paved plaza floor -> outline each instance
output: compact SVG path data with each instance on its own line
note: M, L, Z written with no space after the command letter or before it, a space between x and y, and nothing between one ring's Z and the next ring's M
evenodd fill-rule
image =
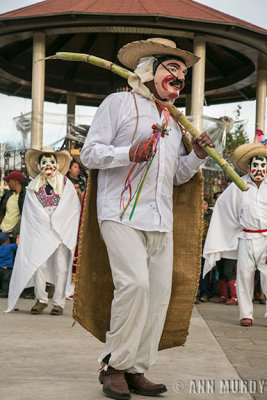
M189 338L184 346L159 352L157 364L150 369L148 376L153 380L167 384L168 392L158 397L165 400L210 400L226 400L267 399L267 321L263 318L265 306L255 305L255 324L249 328L240 327L238 323L238 307L209 303L199 305L194 310L191 323ZM50 316L48 307L42 315L31 315L29 311L34 302L33 300L20 299L17 305L18 310L7 314L3 313L7 304L6 299L0 299L1 355L0 382L0 400L104 400L101 387L97 380L98 372L97 358L103 345L78 324L72 327L72 301L67 301L63 316ZM132 400L144 399L145 397L132 394Z

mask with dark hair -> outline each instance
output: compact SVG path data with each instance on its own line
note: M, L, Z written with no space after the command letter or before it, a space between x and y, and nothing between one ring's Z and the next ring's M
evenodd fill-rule
M46 156L47 158L52 157L54 157L57 162L57 159L55 154L48 153L44 153L40 155L38 159L38 164L40 164L40 162L43 156Z
M163 56L155 56L157 55L153 56L156 58L153 64L153 74L154 76L159 65L163 63L163 62L168 60L173 59L177 60L185 64L186 65L185 61L181 58L176 56L171 56L167 55Z
M38 167L40 171L40 173L47 178L45 179L50 178L56 175L58 168L58 166L56 158L53 154L48 153L46 154L42 154L39 158L39 163Z
M180 93L184 86L184 82L187 71L184 61L180 57L172 56L162 56L155 60L153 64L154 78L154 82L157 93L160 99L169 101L170 100L172 101L178 97Z
M266 158L262 156L254 156L256 157L252 157L249 161L249 166L250 168L249 173L252 180L256 182L261 182L264 178L266 174Z

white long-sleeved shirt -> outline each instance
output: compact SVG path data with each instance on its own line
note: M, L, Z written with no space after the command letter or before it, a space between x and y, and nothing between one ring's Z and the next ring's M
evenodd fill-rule
M182 136L176 122L171 118L171 125L169 129L169 136L160 139L154 159L148 173L137 205L131 221L128 220L134 200L129 206L122 219L120 217L121 211L120 200L125 180L133 164L129 158L130 147L134 144L151 137L152 133L152 125L156 123L161 124L164 120L164 113L160 115L154 103L140 95L135 94L139 113L137 129L133 143L131 143L136 125L137 114L132 93L126 92L109 95L99 107L93 121L81 152L81 160L85 166L91 169L99 169L98 180L97 207L99 224L104 220L113 220L141 230L167 232L172 230L173 221L172 206L173 184L179 185L188 181L198 170L204 160L198 158L194 151L187 155L182 140ZM132 184L132 192L134 193L140 178L136 178ZM125 195L125 205L128 201L129 191Z

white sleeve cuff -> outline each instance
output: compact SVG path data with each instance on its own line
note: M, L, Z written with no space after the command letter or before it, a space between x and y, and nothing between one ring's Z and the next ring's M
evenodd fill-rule
M131 145L126 147L114 147L114 156L115 154L114 160L116 160L116 164L123 166L129 165L130 162L129 153Z
M205 159L202 159L198 157L194 151L193 149L188 155L188 164L190 165L192 169L198 170L201 165L205 162Z

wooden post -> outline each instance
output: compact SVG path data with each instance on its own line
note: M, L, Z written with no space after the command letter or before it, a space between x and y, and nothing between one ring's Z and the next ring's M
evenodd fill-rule
M73 92L67 92L67 135L70 131L70 123L75 124L75 114L76 98L76 94ZM71 141L69 140L67 140L66 146L67 150L71 151Z
M266 106L267 84L267 56L261 53L260 52L258 59L257 77L256 100L256 129L260 129L261 130L266 134L265 129L265 114Z
M191 103L192 101L191 94L187 94L186 96L185 103L185 114L186 116L190 116L191 114Z
M42 145L43 137L43 118L44 100L45 78L45 63L35 63L39 59L45 57L45 34L41 32L36 32L33 37L33 54L32 77L32 113L31 136L31 148L37 149L41 149Z
M204 97L205 81L205 68L206 48L206 44L204 36L200 35L195 35L194 39L193 48L193 53L201 58L193 67L192 76L192 89L191 110L191 114L193 118L193 124L201 134L203 130L203 118L202 120L203 112Z

